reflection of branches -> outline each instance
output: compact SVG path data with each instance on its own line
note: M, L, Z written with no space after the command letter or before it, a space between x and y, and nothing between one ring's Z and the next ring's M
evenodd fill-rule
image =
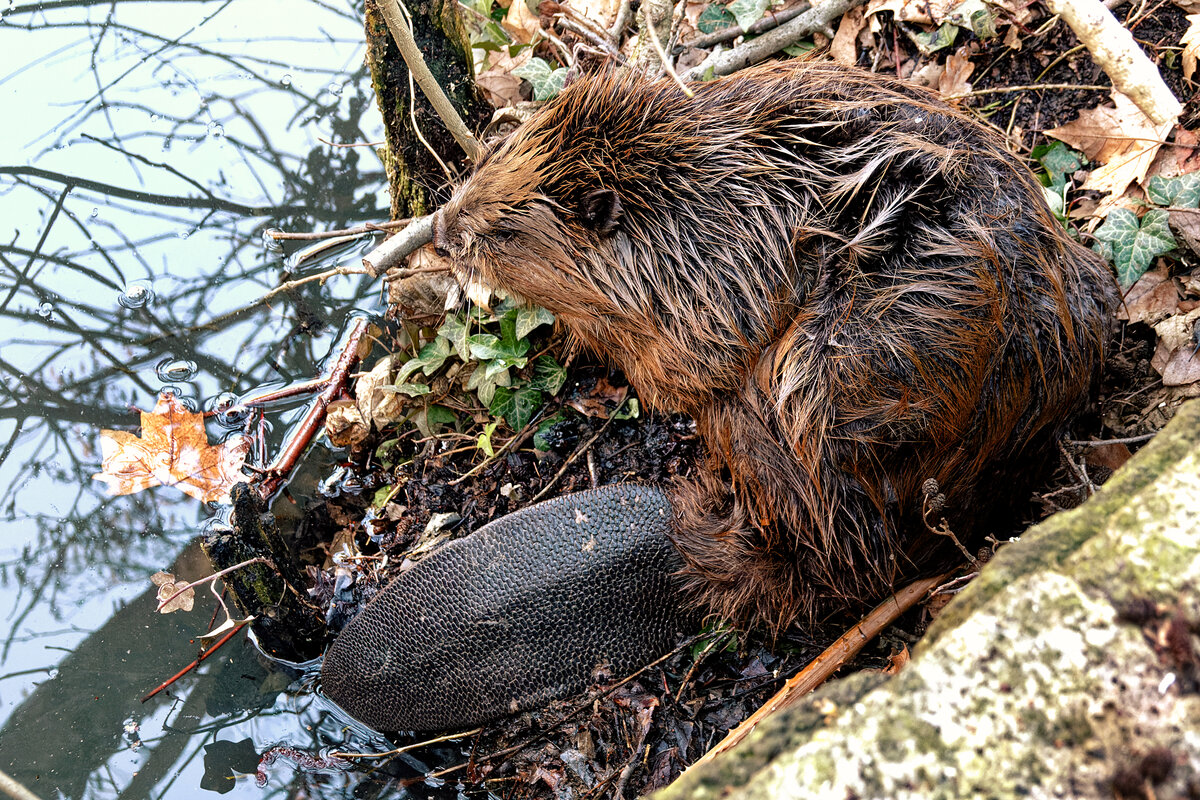
M250 206L216 197L209 192L202 198L173 196L128 189L122 187L33 167L0 166L0 175L9 175L35 177L60 183L72 188L76 187L97 192L104 195L123 198L160 206L224 211L245 216L267 216L303 213L306 207L299 205L264 206Z

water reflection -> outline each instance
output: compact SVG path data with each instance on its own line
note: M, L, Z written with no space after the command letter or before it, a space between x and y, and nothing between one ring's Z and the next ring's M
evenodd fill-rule
M0 766L42 797L195 797L202 789L250 796L308 794L339 796L350 788L378 797L359 774L301 773L277 763L265 791L246 778L248 752L279 740L314 747L363 736L299 688L296 675L265 669L243 639L143 706L140 697L194 658L209 611L156 616L150 575L161 568L195 579L207 566L191 540L210 511L169 488L110 498L97 480L99 428L133 429L165 385L206 409L228 408L233 398L259 386L309 378L352 311L374 309L379 288L358 277L305 285L260 303L264 293L295 275L284 251L263 247L263 229L318 230L387 218L382 168L371 149L329 146L381 138L362 58L361 14L351 2L241 0L156 2L10 4L0 14L0 100L8 111L0 136L0 608ZM360 241L297 269L316 272L368 245ZM211 424L212 438L241 420L223 419ZM282 411L273 420L280 431L290 418Z

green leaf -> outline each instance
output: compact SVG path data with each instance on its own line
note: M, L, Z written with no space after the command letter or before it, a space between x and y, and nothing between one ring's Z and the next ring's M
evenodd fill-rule
M950 21L959 26L971 30L978 38L985 39L995 37L997 33L993 13L984 0L966 0L951 9L947 16Z
M517 387L497 387L489 408L490 413L497 416L502 416L512 429L518 431L524 428L531 420L543 403L542 391L527 384Z
M1200 173L1193 172L1167 179L1157 176L1151 178L1147 187L1147 194L1149 201L1157 206L1187 208L1197 208L1200 203Z
M409 360L401 367L395 380L396 385L403 384L409 376L420 369L427 377L440 368L452 351L451 343L442 337L438 337L422 347L417 357Z
M438 336L450 343L460 360L464 362L469 360L468 327L465 321L458 315L449 315L437 332Z
M619 420L637 419L640 415L640 406L637 398L631 397L621 406L616 409L612 415L614 419Z
M710 34L720 30L735 26L738 21L724 8L717 5L708 5L697 20L697 26L701 33Z
M525 339L535 329L541 325L554 323L555 318L552 313L543 308L537 306L530 308L520 308L517 312L515 322L515 335L517 339Z
M549 63L539 57L532 57L526 64L511 70L511 74L529 81L534 91L534 98L539 101L548 100L556 96L563 88L567 72L566 68L560 67L556 69L552 68Z
M566 369L562 366L551 356L543 355L535 359L533 363L534 372L529 385L544 391L550 395L556 395L564 384L567 376Z
M1067 182L1067 176L1080 169L1083 163L1081 155L1061 142L1056 141L1051 144L1045 144L1035 147L1032 152L1032 157L1041 167L1038 176L1044 186L1060 190L1065 189Z
M501 372L489 376L484 366L480 364L471 374L466 386L467 390L473 390L482 404L490 406L493 399L495 389L499 386L509 386L511 382L510 372L506 369Z
M1169 212L1159 209L1149 209L1140 221L1132 211L1122 208L1111 211L1104 224L1094 233L1098 242L1095 249L1114 264L1121 287L1127 288L1137 281L1147 270L1155 258L1175 248L1176 242L1168 227Z
M726 10L734 17L738 25L745 31L764 16L767 9L771 4L771 0L735 0L726 6Z
M406 382L389 387L383 387L384 392L389 391L393 393L403 394L410 397L416 397L425 395L431 393L431 387L426 384Z
M495 456L494 449L490 439L498 426L499 422L493 422L485 426L484 430L477 439L477 448L483 450L490 459Z
M930 32L919 32L912 35L912 39L920 51L925 55L929 55L939 50L952 45L956 39L959 28L952 23L946 21L937 30Z

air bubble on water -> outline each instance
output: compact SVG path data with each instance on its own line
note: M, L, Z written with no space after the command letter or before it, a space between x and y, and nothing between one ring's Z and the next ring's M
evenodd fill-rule
M52 679L56 678L60 671L56 668L52 668L47 671L48 677Z
M165 382L188 381L197 373L198 368L195 362L189 360L170 358L165 358L156 365L155 372L159 380Z
M130 283L118 297L118 303L123 307L130 309L142 308L152 301L154 297L153 292L146 286L139 283Z
M48 302L43 302L37 307L37 315L44 319L48 319L53 315L54 305Z
M206 406L208 411L212 412L214 421L220 426L232 430L240 429L250 412L249 408L238 405L239 396L231 392L222 392L209 400Z
M90 218L94 219L99 216L99 209L94 207L89 214Z
M288 73L282 76L280 80L280 84L284 87L289 87L292 83L293 79L292 74Z
M344 90L344 86L339 83L332 83L326 88L332 95L336 97L340 97Z
M219 138L223 137L225 132L223 126L219 122L214 121L207 124L207 135L213 138Z

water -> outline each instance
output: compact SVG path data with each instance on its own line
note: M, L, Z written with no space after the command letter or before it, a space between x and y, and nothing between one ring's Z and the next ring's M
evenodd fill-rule
M343 277L258 302L288 272L290 247L264 246L263 230L312 231L387 218L382 166L369 148L331 149L319 140L368 142L383 138L364 69L360 12L341 0L180 1L64 5L4 4L0 19L0 102L7 112L0 128L0 645L0 767L42 798L191 798L218 791L235 797L385 795L404 793L354 773L298 768L285 758L271 766L267 787L256 787L252 773L259 753L275 742L303 748L374 745L314 695L296 673L264 665L241 635L169 690L143 704L139 698L193 659L215 603L203 590L192 614L155 615L151 575L162 568L191 579L209 571L194 538L213 510L167 487L111 498L92 476L100 468L99 429L137 430L137 409L149 410L165 386L198 409L220 410L253 388L311 378L352 314L378 310L379 288L364 277ZM365 241L294 267L302 274L358 257ZM269 414L273 444L299 410L299 405ZM308 458L312 486L335 458L318 450ZM217 416L208 425L213 439L241 421Z

